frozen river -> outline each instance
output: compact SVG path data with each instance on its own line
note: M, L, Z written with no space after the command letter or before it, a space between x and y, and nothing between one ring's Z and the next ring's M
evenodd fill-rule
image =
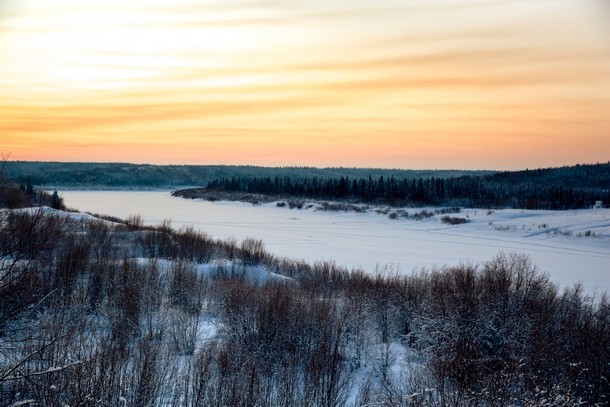
M588 291L610 291L610 209L567 211L540 211L506 210L492 211L469 209L452 216L469 217L470 223L453 226L443 224L438 216L419 221L408 219L391 220L387 216L374 213L328 212L279 208L272 204L255 206L236 202L212 202L174 198L169 192L151 191L63 191L62 195L67 206L80 210L125 218L134 214L141 214L146 224L156 225L169 218L176 229L184 225L191 225L217 238L233 237L239 240L250 237L263 240L268 251L276 255L310 261L331 260L351 268L359 267L371 272L386 265L400 272L410 272L418 268L486 261L501 251L525 253L557 283L568 286L580 280ZM407 209L412 213L419 210Z

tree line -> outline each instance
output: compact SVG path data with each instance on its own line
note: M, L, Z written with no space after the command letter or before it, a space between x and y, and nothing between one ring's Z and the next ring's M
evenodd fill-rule
M245 166L229 165L161 165L117 163L30 162L22 161L7 161L5 167L6 176L20 184L30 184L42 186L94 188L99 187L122 188L126 187L139 188L164 188L184 186L204 186L207 181L218 178L235 176L240 177L250 176L261 177L276 176L294 178L304 177L333 178L341 176L362 177L370 174L375 177L383 176L408 177L425 177L432 176L445 178L455 176L493 173L489 171L447 170L418 170L357 168L276 167Z
M298 178L282 177L228 177L212 180L207 185L207 190L218 190L269 195L299 197L314 199L348 200L367 203L371 202L398 206L421 205L439 205L493 207L507 207L527 209L574 209L591 207L598 200L606 202L610 201L610 164L603 164L588 173L586 183L575 177L571 180L567 177L552 178L538 171L514 173L499 173L491 175L476 176L412 178L384 177L383 175L376 178L372 176L356 178L344 177L333 178L303 177ZM569 174L576 172L581 167L577 166L565 171Z

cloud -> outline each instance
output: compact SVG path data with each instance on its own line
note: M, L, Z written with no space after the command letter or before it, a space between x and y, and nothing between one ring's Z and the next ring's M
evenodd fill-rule
M230 160L232 148L247 158L247 145L257 146L256 157L278 157L305 149L311 153L328 148L335 155L336 145L349 145L350 158L368 162L367 153L380 160L420 154L447 158L446 151L503 150L530 142L537 148L555 137L565 144L567 140L601 149L600 135L608 130L610 102L610 66L601 46L588 33L586 23L577 19L576 5L562 0L531 2L523 0L476 1L408 0L309 2L299 0L206 2L94 1L86 5L58 0L59 6L19 7L24 14L5 25L11 41L0 41L0 54L7 62L0 67L0 144L26 149L70 147L74 153L85 153L88 147L109 152L114 144L128 147L151 145L150 151L168 149L179 155L206 145Z

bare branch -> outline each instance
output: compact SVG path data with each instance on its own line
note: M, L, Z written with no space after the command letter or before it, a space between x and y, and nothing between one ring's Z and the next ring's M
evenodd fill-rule
M19 380L22 379L46 375L48 374L60 372L71 367L78 365L83 362L79 361L62 366L50 367L44 371L34 372L18 376L12 376L6 377L0 380L1 381Z

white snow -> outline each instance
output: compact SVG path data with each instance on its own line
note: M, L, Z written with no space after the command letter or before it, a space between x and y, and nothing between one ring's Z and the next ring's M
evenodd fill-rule
M303 209L277 208L274 203L255 206L238 202L211 202L171 197L170 191L66 191L61 194L67 206L82 210L124 218L139 213L146 224L157 225L169 218L175 227L191 225L218 238L234 237L239 240L251 237L263 240L268 251L276 255L310 261L331 260L350 268L360 267L369 272L384 270L395 272L410 272L418 268L488 261L500 251L528 254L542 271L549 273L553 281L563 286L581 281L588 292L610 291L610 209L594 209L567 211L554 211L465 209L460 213L447 216L468 217L469 223L452 226L441 222L441 214L419 221L401 218L394 220L371 211L366 213L326 212ZM420 209L406 208L411 215Z
M83 222L92 221L92 220L101 221L97 218L87 213L77 212L71 212L59 210L50 207L44 206L40 207L29 207L25 208L13 209L12 211L29 214L30 215L36 216L41 214L47 216L55 216L67 218L74 221ZM4 215L11 210L5 209L0 209L0 216ZM100 220L106 223L111 223L104 220Z
M236 275L244 278L251 283L260 284L264 284L270 282L287 282L294 279L271 272L263 265L249 265L238 262L228 261L211 261L213 262L197 265L197 271L199 275L208 276L215 276L217 273L231 275Z

